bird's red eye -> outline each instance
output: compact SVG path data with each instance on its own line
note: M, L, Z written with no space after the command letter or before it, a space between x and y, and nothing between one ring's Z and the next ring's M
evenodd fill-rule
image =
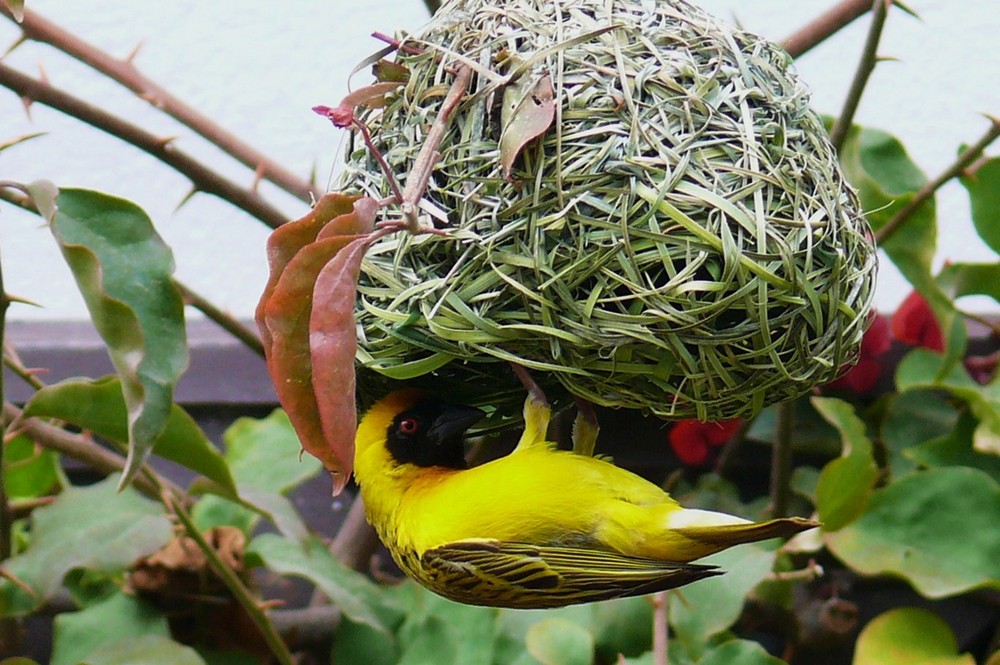
M407 435L415 434L419 428L419 421L415 418L405 418L399 422L399 429L400 433Z

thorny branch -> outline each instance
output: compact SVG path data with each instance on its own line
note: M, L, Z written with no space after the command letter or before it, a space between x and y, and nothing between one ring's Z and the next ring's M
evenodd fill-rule
M904 225L919 208L932 197L939 188L952 179L959 175L979 158L985 149L1000 136L1000 117L986 116L991 123L990 129L975 143L962 152L956 160L937 177L923 186L906 205L901 208L881 227L875 235L877 243L883 245L900 227Z
M311 183L297 176L200 112L190 106L161 86L141 73L132 62L132 57L119 59L76 36L28 8L24 8L23 22L18 23L24 38L50 45L107 76L133 92L139 97L180 122L267 180L304 201L309 202L320 195L320 191ZM10 9L0 2L0 14L14 20Z
M843 106L830 132L830 140L835 150L839 153L847 136L867 84L878 62L878 48L889 10L892 4L892 0L875 0L873 7L873 17L859 63Z
M825 40L847 25L866 13L872 8L871 0L842 0L832 8L801 28L784 40L782 44L787 53L794 58L799 57Z
M106 474L119 472L126 466L124 457L103 447L94 441L80 434L74 434L36 418L25 418L20 408L8 403L3 406L3 419L9 425L13 423L17 430L39 445L81 462L99 473ZM170 481L158 476L146 466L146 474L137 475L134 481L135 487L148 496L157 500L161 499L160 488L165 487L179 496L183 495L182 490Z
M175 169L190 179L196 191L213 194L227 201L273 228L277 228L287 220L287 216L269 203L253 190L242 187L226 179L199 161L175 148L171 140L159 137L113 114L92 105L42 80L32 78L0 62L0 85L9 89L27 100L44 104L85 122L133 145Z

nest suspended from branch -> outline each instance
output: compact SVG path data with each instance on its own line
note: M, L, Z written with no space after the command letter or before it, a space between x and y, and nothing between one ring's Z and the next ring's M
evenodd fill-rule
M526 365L556 401L572 394L604 406L635 408L670 418L720 419L746 415L835 379L842 368L854 362L866 326L876 269L875 246L852 189L845 183L823 126L779 46L725 25L683 0L454 0L443 7L420 34L403 37L393 60L376 65L378 77L402 80L384 107L361 114L378 150L404 185L458 66L474 71L468 92L449 124L421 206L422 222L454 231L450 236L396 234L373 245L363 263L357 307L361 392L383 389L389 380L407 380L470 403L495 405L500 415L517 413L524 395L505 361ZM350 151L341 188L383 199L392 192L373 154L357 140Z

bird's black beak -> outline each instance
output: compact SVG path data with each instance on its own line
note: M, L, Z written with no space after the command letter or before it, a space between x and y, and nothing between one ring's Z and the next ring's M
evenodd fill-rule
M447 405L433 422L427 433L427 438L436 443L443 443L464 432L473 425L481 420L486 414L483 410L473 407L462 405Z

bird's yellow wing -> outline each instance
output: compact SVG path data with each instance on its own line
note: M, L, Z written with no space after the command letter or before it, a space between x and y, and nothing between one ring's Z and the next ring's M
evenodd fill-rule
M676 587L713 575L722 574L714 566L676 563L625 556L605 551L563 546L542 546L483 539L470 539L447 544L427 550L421 557L420 581L436 592L453 600L469 604L530 609L560 607L570 604L646 594Z

